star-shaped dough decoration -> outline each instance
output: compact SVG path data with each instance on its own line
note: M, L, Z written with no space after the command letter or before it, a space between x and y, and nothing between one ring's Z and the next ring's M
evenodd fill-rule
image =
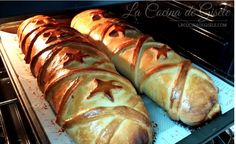
M60 29L60 27L56 28L55 30L48 32L44 33L43 36L43 37L47 38L46 44L47 43L49 43L57 40L59 39L63 40L61 39L66 39L74 36L75 34L74 32L66 30L67 29Z
M91 12L90 13L90 14L92 18L93 22L94 21L101 19L102 17L107 18L112 18L113 16L113 14L109 12L106 12L102 10L96 10Z
M38 19L40 18L36 18L32 20L32 24L33 23L37 25L39 23L41 23L42 20ZM39 22L39 21L40 21L40 22Z
M97 84L96 88L93 90L92 91L88 97L86 98L89 99L96 95L96 93L101 92L103 92L105 97L106 97L112 102L114 102L114 100L113 96L111 92L112 89L121 89L122 87L123 86L115 85L114 83L115 81L114 80L104 81L97 79L95 79L95 80Z
M135 28L125 23L115 22L113 22L114 30L112 30L109 34L109 36L114 36L114 37L118 36L118 32L121 32L123 36L124 34L125 36L125 31L129 29L135 29Z
M97 10L99 11L94 11L90 13L92 17L92 20L95 21L101 19L102 16L103 18L102 13L103 15L104 11Z
M171 49L166 45L164 45L159 48L155 47L154 46L155 50L159 51L157 53L156 59L157 57L157 61L159 59L162 54L165 58L165 60L168 56L167 55L168 52L172 50L173 49Z
M45 39L46 37L47 39L46 43L49 43L58 39L57 34L59 32L55 31L56 32L51 31L50 32L44 33L43 37L44 35Z
M78 51L78 52L74 54L72 53L66 53L65 56L67 57L65 63L64 61L64 66L68 64L73 61L80 61L78 62L83 63L84 62L83 58L90 56L87 54L85 54L80 51Z
M112 30L109 34L109 36L113 36L114 37L118 36L118 32L121 32L124 36L125 31L125 27L124 26L115 24L114 26L115 26L114 30Z

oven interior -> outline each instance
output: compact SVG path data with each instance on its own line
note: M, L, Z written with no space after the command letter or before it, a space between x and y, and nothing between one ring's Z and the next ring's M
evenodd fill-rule
M201 2L191 1L164 1L160 2L156 1L138 2L117 1L101 2L95 2L91 1L89 2L24 2L19 5L19 2L0 2L0 17L2 18L1 23L13 20L22 19L22 15L25 17L41 13L52 15L59 14L64 14L72 16L85 9L97 7L103 8L108 10L139 28L143 32L152 35L156 40L167 44L181 55L192 60L196 64L204 68L225 81L230 85L234 85L234 16L234 1L212 1L209 5L215 9L226 9L231 11L231 15L223 17L211 15L207 15L207 11L204 14L203 10L199 9ZM0 67L0 143L21 143L25 144L32 143L40 143L39 135L32 124L33 122L22 105L18 100L15 91L3 62L1 62ZM203 142L211 144L215 143L219 144L234 143L234 135L233 128L225 127ZM182 13L189 9L196 9L191 17L171 15L165 16L158 16L156 13L158 8L161 10L165 9L178 10L182 12ZM201 22L202 26L195 24L199 19L205 19ZM232 112L229 119L233 119Z

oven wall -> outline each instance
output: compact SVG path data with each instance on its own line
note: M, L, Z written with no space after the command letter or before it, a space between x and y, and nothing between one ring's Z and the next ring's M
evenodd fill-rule
M0 18L16 16L27 15L38 14L48 12L62 11L69 10L75 10L83 8L83 9L92 7L101 6L112 5L124 3L126 3L129 1L82 1L68 1L70 2L62 1L33 1L23 1L25 2L17 1L1 1L0 4Z

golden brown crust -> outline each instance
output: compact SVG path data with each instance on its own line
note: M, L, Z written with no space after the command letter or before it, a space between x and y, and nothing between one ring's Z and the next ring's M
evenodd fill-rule
M213 118L207 116L210 115L210 111L213 109L217 110L216 111L213 115L217 114L219 107L220 106L216 107L214 106L219 104L217 104L217 91L213 85L213 84L206 80L206 79L199 77L195 74L193 74L189 79L187 82L188 86L186 90L185 98L183 103L181 107L182 107L180 115L184 115L183 119L181 120L187 123L193 124L197 124L200 122L207 120L209 118ZM191 103L191 106L187 106L190 105Z
M120 20L111 16L103 10L95 9L91 9L80 13L74 17L71 23L71 27L75 28L84 35L101 50L105 51L120 72L133 82L133 83L139 91L144 93L151 98L167 111L170 117L175 120L180 120L189 125L197 125L202 123L205 121L210 119L215 115L220 112L216 87L214 85L211 79L203 72L192 67L191 62L183 58L177 54L168 46L159 42L155 42L151 37L147 37L135 28Z
M46 16L39 15L28 19L21 24L18 30L19 44L25 56L26 63L30 63L32 73L37 79L39 87L44 94L46 99L50 104L56 115L56 122L78 143L112 143L116 137L122 138L122 142L116 140L116 143L123 143L126 139L126 143L151 143L152 137L152 129L148 113L141 99L137 94L131 83L123 77L119 75L114 66L106 55L87 42L78 32L71 28L61 25L53 19ZM130 128L134 129L124 136L123 132Z
M36 16L30 18L24 21L23 22L20 27L19 27L17 32L20 48L21 48L23 53L26 53L25 46L24 46L26 42L26 40L31 34L32 33L37 30L44 26L48 25L49 27L49 25L53 26L59 24L55 21L56 20L52 18L47 16L40 15L36 15Z

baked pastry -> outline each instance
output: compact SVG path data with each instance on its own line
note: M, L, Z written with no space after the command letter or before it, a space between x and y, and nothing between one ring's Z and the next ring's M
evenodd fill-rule
M188 125L192 126L201 124L205 121L213 118L216 114L220 112L220 106L218 102L218 92L210 77L202 71L192 66L191 61L180 56L173 51L168 45L154 41L152 37L144 34L134 27L129 25L123 21L113 17L112 15L105 11L100 9L90 9L82 12L75 16L70 25L88 38L90 42L97 46L97 48L105 52L109 56L119 72L121 73L129 79L141 93L144 93L159 105L164 108L172 119L179 121L179 120Z
M115 143L146 144L151 143L152 137L152 129L148 113L141 98L137 94L135 89L129 81L120 75L118 73L108 57L103 53L90 44L82 37L80 33L68 26L62 25L52 18L46 16L38 15L24 21L19 27L18 31L19 45L25 55L26 62L29 63L33 75L37 78L38 84L46 99L50 104L56 115L56 121L73 139L77 143L88 144L97 143L101 144L110 143Z

